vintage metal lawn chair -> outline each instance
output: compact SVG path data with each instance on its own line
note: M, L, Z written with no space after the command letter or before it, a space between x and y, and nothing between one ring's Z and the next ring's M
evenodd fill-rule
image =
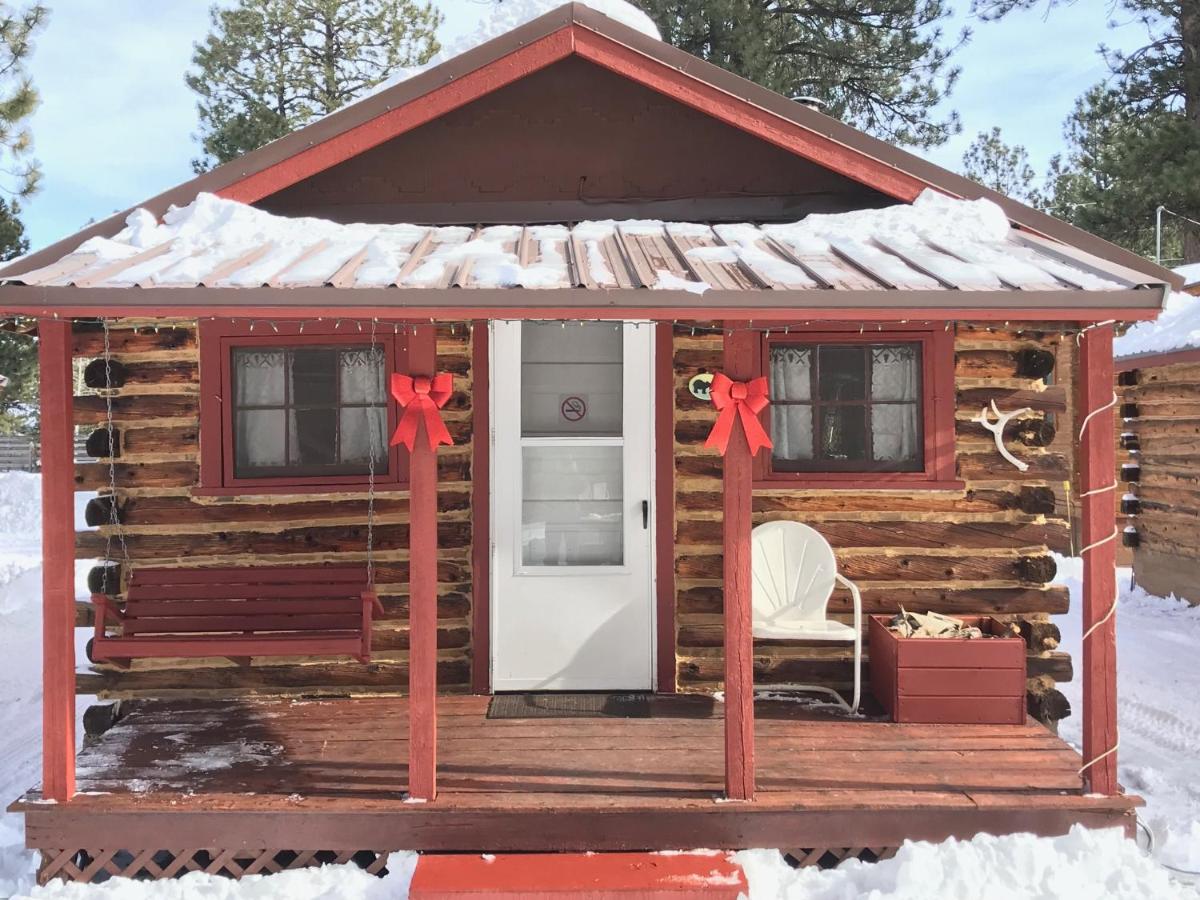
M834 552L823 536L807 525L789 521L772 521L754 528L752 534L752 576L753 634L755 638L832 641L852 643L854 648L854 678L853 701L850 705L833 689L821 685L801 684L771 685L776 688L817 692L830 695L850 713L857 712L861 700L862 618L861 595L856 585L838 573ZM841 583L851 591L854 612L853 627L829 618L826 611L835 583Z

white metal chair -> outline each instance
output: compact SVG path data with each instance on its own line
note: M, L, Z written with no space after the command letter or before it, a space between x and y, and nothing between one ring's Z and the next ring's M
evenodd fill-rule
M862 619L861 595L856 585L838 573L834 552L823 536L811 527L793 521L772 521L754 528L752 534L752 588L753 634L754 638L816 640L854 643L854 680L853 703L849 704L835 691L825 686L792 684L772 686L831 694L843 708L852 713L857 712L861 699ZM836 583L841 583L851 591L854 615L853 627L828 618L825 610Z

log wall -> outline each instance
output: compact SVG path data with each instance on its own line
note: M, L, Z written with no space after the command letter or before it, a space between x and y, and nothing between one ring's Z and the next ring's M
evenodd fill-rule
M1124 379L1118 378L1117 393L1121 403L1118 418L1118 499L1127 494L1137 497L1138 515L1118 517L1123 529L1133 527L1137 544L1131 551L1134 582L1156 596L1174 595L1200 605L1200 464L1200 362L1188 362L1162 366L1143 364ZM1138 451L1130 453L1120 433L1132 434ZM1134 379L1137 384L1121 384Z
M986 614L1018 622L1028 641L1029 709L1049 721L1066 714L1066 702L1052 685L1072 678L1072 660L1058 648L1058 633L1048 616L1068 611L1067 588L1048 585L1057 571L1049 550L1067 551L1070 541L1065 484L1070 481L1072 452L1068 372L1056 373L1053 386L1019 374L1022 351L1043 350L1058 356L1063 335L1033 325L1009 330L958 325L956 336L956 454L961 490L799 490L773 486L754 491L754 524L777 519L802 521L820 530L835 548L840 571L861 587L865 614L910 610L962 614ZM715 416L709 405L690 396L686 383L697 372L721 367L722 337L677 329L674 345L675 382L677 686L682 691L710 691L720 686L722 637L720 457L701 446ZM848 689L852 682L852 651L850 646L817 642L756 641L755 676L759 683L816 682ZM969 420L994 396L1002 411L1025 405L1040 407L1007 431L1009 450L1031 465L1024 474L998 456L991 434ZM841 621L851 621L850 595L839 588L831 602L831 612Z
M77 533L77 557L128 560L119 579L110 579L114 592L127 580L128 571L138 567L297 564L365 561L367 504L365 491L222 497L202 496L193 488L199 482L199 346L195 321L145 326L128 319L110 331L112 358L122 371L124 384L111 392L117 455L113 460L126 552L115 539L109 546L110 526ZM375 554L377 587L386 613L374 625L372 663L365 665L347 658L257 658L246 668L225 660L136 660L129 671L95 666L78 677L78 692L115 696L150 693L195 695L271 692L325 693L400 692L407 681L408 611L408 491L379 490L376 501ZM470 468L472 443L471 336L463 324L438 329L438 370L453 372L455 392L443 413L456 445L439 451L439 681L447 690L465 690L469 682L470 623ZM75 398L75 420L100 458L76 466L76 488L102 492L89 511L91 521L107 523L110 486L105 397L92 391ZM103 353L103 334L96 326L75 324L74 351L78 360L94 360ZM90 623L90 607L80 607L80 624ZM93 587L104 587L100 571L93 570ZM92 381L104 385L102 367L97 366Z
M1057 649L1057 632L1048 616L1067 611L1067 589L1049 585L1056 571L1048 550L1069 548L1065 483L1071 478L1071 430L1064 371L1050 389L1038 379L1018 375L1021 351L1063 349L1060 333L1031 326L1017 330L959 326L956 337L956 448L961 490L834 491L775 488L755 490L754 522L790 517L816 526L835 546L841 571L861 586L867 614L905 608L951 613L983 613L1018 621L1029 643L1030 708L1056 719L1067 710L1053 683L1071 678L1071 659ZM124 367L124 385L111 393L118 455L113 461L129 563L106 587L117 592L131 566L224 565L361 561L365 558L366 499L364 493L280 494L218 498L198 495L198 340L194 321L151 326L126 320L111 332L112 357ZM334 694L404 691L407 674L407 492L380 491L377 502L377 580L386 615L376 623L374 660L367 666L348 659L257 659L244 668L223 660L137 660L127 673L101 666L79 676L78 691L111 696L275 692ZM714 417L710 407L689 395L685 382L698 371L721 368L723 338L678 328L674 337L676 510L675 529L677 687L685 691L713 690L721 678L720 458L701 446ZM438 329L438 367L455 375L455 394L444 413L457 445L440 452L439 683L449 691L467 690L471 655L471 339L466 327ZM761 641L756 648L756 677L762 683L806 680L846 687L851 681L849 648L837 646ZM77 466L77 488L102 492L91 511L93 522L106 522L109 487L105 397L85 392L76 398L76 421L100 459ZM989 433L969 421L992 396L1007 410L1018 403L1039 408L1009 430L1009 447L1031 467L1022 474L999 458ZM81 361L94 359L103 351L100 331L77 324L74 353ZM105 556L109 528L77 535L80 558ZM849 619L849 597L838 591L831 604L835 615ZM106 588L100 569L94 571L93 587ZM120 544L114 541L108 555L120 563Z

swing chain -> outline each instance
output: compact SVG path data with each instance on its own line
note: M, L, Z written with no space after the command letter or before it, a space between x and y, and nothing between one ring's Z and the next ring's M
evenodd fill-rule
M109 520L110 530L106 537L105 560L110 562L113 533L117 536L121 550L121 555L126 571L129 566L129 554L118 508L118 489L115 465L115 433L113 413L112 378L112 361L110 323L109 318L102 318L103 338L103 356L105 367L105 377L103 394L105 402L105 423L107 435L107 449L109 484Z
M375 416L368 419L368 477L366 563L368 585L374 586L374 543L376 476L376 433ZM376 338L377 334L377 319L372 317L370 334L371 346L369 357L372 363L377 352ZM384 368L380 359L379 373L384 373ZM386 390L386 385L382 385L382 389Z

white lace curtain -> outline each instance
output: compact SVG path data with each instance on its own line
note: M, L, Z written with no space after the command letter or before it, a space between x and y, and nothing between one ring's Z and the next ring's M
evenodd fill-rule
M918 460L920 453L920 353L916 344L870 345L870 431L871 457L874 461L901 464ZM812 460L817 456L814 441L815 410L812 404L812 366L816 345L775 345L770 351L768 376L770 385L772 437L775 459L800 461Z

